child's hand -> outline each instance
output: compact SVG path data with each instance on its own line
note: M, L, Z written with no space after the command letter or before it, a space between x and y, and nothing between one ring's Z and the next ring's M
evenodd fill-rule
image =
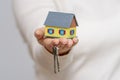
M39 28L41 29L37 29L35 32L35 36L40 44L46 48L51 54L52 52L52 50L53 46L57 46L59 49L59 54L62 55L67 54L71 49L78 41L78 39L76 38L71 39L61 38L45 38L44 35L44 30L45 32L44 28Z

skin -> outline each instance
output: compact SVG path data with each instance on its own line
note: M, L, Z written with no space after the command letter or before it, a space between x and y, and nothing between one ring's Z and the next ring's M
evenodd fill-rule
M52 50L53 46L56 46L60 49L58 51L60 55L62 55L66 54L70 51L72 47L76 45L78 43L78 39L76 38L71 39L61 38L46 38L44 37L45 29L46 28L38 28L40 29L36 29L34 33L35 36L38 42L43 46L51 53L52 53Z

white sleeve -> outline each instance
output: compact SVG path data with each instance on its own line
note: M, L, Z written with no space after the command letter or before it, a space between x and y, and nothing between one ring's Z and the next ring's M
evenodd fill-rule
M37 28L45 26L43 25L45 20L48 13L48 11L56 11L56 8L54 2L51 0L13 0L13 7L16 19L18 26L18 27L24 38L31 51L31 54L30 54L36 64L45 67L43 68L48 68L48 70L52 70L53 68L53 55L46 51L48 50L45 49L39 44L38 43L35 37L34 36L34 30ZM61 69L65 69L65 67L66 67L72 62L72 58L73 56L71 52L70 54L63 56L60 57L60 63Z

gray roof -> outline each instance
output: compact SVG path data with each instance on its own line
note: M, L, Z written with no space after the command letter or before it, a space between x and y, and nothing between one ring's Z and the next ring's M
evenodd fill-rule
M73 19L74 17L76 21L76 23L77 27L78 26L77 21L74 14L70 13L54 12L49 12L49 13L44 24L44 25L48 26L52 26L61 27L69 28Z

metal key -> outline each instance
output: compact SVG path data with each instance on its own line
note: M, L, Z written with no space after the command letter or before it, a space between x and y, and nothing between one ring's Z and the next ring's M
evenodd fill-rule
M59 60L58 51L58 47L54 46L53 49L54 61L54 73L60 72L60 70Z

